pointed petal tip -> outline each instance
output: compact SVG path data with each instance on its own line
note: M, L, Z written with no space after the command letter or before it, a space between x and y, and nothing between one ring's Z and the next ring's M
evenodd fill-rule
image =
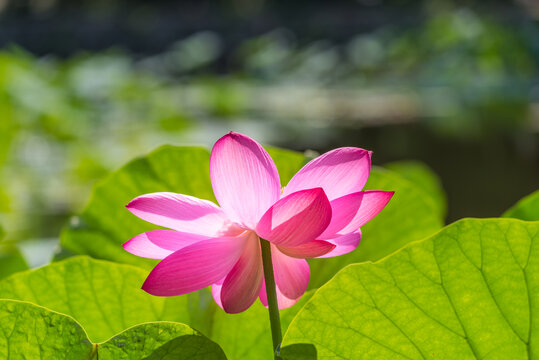
M148 193L146 194L145 194L137 196L128 202L125 206L125 207L129 209L132 208L138 203L146 197L150 195L150 196L158 193Z
M364 192L367 193L377 193L382 194L385 199L386 202L384 206L384 208L394 195L395 193L395 191L382 191L372 190L368 190Z
M216 143L227 138L238 139L242 139L240 138L247 139L254 141L253 139L248 136L244 134L232 131L229 131L229 132L220 138L219 139Z
M169 291L163 290L163 289L157 282L156 284L156 280L151 277L151 272L150 274L146 279L143 284L142 283L141 289L147 293L153 296L164 297L176 296L186 294L184 293L172 293Z
M145 195L141 195L134 198L125 205L125 208L136 216L138 215L135 213L137 209L137 205L140 204L143 197L151 194L143 194Z
M164 294L159 292L158 289L153 288L152 286L146 285L146 281L141 287L141 291L142 290L149 294L153 296L161 297L165 297L176 296L174 295ZM179 295L183 295L181 294L176 294Z
M152 288L148 283L148 279L147 278L143 284L142 283L141 290L142 290L151 295L158 296L157 294L153 293Z

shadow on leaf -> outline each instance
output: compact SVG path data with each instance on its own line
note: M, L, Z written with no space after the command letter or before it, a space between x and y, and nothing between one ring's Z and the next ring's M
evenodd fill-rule
M226 360L226 356L216 343L210 342L204 337L196 335L184 335L169 341L154 351L147 357L143 360L177 360L181 359L190 360Z
M317 351L315 346L311 344L303 343L295 344L286 346L282 348L279 355L282 360L317 360Z

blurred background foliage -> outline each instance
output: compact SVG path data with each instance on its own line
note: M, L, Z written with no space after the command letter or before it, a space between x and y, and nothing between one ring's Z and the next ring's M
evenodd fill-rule
M494 1L407 0L273 1L136 1L0 0L0 222L5 230L4 245L19 243L30 265L40 263L39 254L54 250L61 227L83 207L93 183L126 161L165 143L210 145L229 129L246 133L265 143L302 151L309 149L321 152L340 146L357 146L373 150L375 165L406 159L420 160L440 175L448 200L448 222L467 216L480 217L498 216L517 200L539 187L539 7L534 0Z

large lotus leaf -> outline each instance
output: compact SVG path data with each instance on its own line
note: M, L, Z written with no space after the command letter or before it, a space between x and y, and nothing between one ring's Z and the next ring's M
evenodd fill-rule
M119 264L83 257L75 257L33 270L18 273L0 281L0 298L27 301L73 317L84 327L93 342L101 342L134 325L152 321L165 320L189 323L191 319L189 312L188 297L163 298L151 296L140 289L146 275L144 270L134 266Z
M97 344L98 360L136 360L140 359L153 360L222 360L227 359L218 345L187 325L173 322L152 322L135 326L126 330L103 343Z
M155 261L133 256L122 249L121 244L140 233L154 228L152 225L137 218L125 209L125 204L135 197L149 192L166 191L188 194L202 198L214 200L209 177L209 151L203 148L166 146L158 149L145 157L139 158L129 163L112 174L96 186L89 203L80 216L62 232L61 240L63 246L77 253L88 254L94 257L137 265L149 269L154 265ZM373 168L367 185L367 189L394 190L396 194L385 210L378 216L363 228L363 240L358 249L347 256L334 259L312 261L312 288L322 284L346 264L366 260L377 260L400 248L409 241L423 238L431 234L442 226L442 220L436 200L428 195L421 187L393 172L379 168ZM305 155L290 151L271 148L270 153L274 157L284 185L306 161Z
M73 318L27 302L8 300L0 300L0 358L8 360L29 359L66 359L89 360L93 359L110 360L136 360L140 359L157 360L219 360L226 359L219 346L191 328L183 324L168 322L145 323L128 329L103 343L91 343L83 328Z
M522 220L535 221L539 220L539 190L521 199L517 204L516 204L504 213L503 217L517 218Z
M139 289L148 271L134 266L120 264L79 256L51 264L41 268L16 274L0 282L0 298L22 300L28 301L70 316L77 320L86 330L93 342L103 341L133 325L160 320L183 322L204 333L222 346L230 359L272 359L272 348L267 309L258 301L248 310L240 314L228 315L214 303L209 291L205 290L183 296L167 298L155 297L147 294ZM293 317L310 296L309 292L294 307L281 311L283 330L287 327Z
M539 240L539 222L526 222L509 219L466 219L450 225L428 239L411 244L394 254L376 263L353 264L345 268L317 292L298 314L289 327L284 340L283 356L288 359L287 350L294 354L305 345L314 346L317 359L491 359L534 359L539 352Z
M29 359L57 359L61 360L82 359L92 359L94 354L94 347L79 324L69 317L32 304L18 301L0 300L0 359L10 360Z
M11 246L4 244L0 241L0 280L1 279L16 272L21 271L28 269L28 266L24 258L18 249L13 246ZM0 225L0 240L1 240L4 234L2 227Z

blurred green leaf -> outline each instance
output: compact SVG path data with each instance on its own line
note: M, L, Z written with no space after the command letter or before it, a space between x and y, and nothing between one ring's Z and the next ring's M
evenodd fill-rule
M104 360L133 360L137 359L160 360L221 360L226 358L219 346L186 325L172 322L158 322L142 324L128 329L103 343L93 344L88 339L84 330L73 318L30 303L10 300L0 300L0 355L2 359L10 360L23 359L66 359L89 360L98 358Z
M124 251L120 245L140 233L147 231L156 227L135 217L125 209L125 205L135 197L147 193L163 191L177 192L215 201L210 183L209 170L209 153L205 148L163 146L145 157L137 158L118 170L112 173L95 187L89 203L81 215L72 222L70 226L62 231L61 238L61 244L67 249L77 253L90 255L94 257L142 266L148 269L155 265L156 261L137 257Z
M438 208L439 214L442 219L445 217L447 209L447 200L440 179L428 166L421 162L410 160L408 161L398 161L384 164L384 168L393 171L415 184L418 188L422 190L434 201L434 205Z
M266 147L266 149L270 155L277 166L281 182L281 186L285 186L301 167L307 163L311 159L307 159L305 155L299 152L273 147Z
M392 359L531 359L539 350L539 336L536 330L539 323L539 222L526 222L508 219L467 219L448 226L427 240L411 244L398 252L376 263L357 264L346 267L323 287L319 289L290 325L284 339L284 347L300 342L316 346L318 359L353 358Z
M0 244L0 279L4 278L14 273L22 271L29 269L26 261L20 252L16 248L4 246Z
M4 234L1 226L0 229L0 279L12 274L21 271L29 269L26 261L18 249L13 246L8 245L1 242L1 240Z
M502 215L504 217L514 218L524 220L531 221L535 221L539 220L539 190L525 197L519 201Z

